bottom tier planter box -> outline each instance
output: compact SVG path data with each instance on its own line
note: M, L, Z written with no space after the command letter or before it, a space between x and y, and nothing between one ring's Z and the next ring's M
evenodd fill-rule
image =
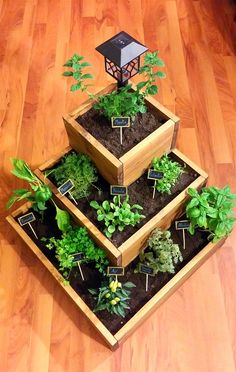
M51 273L58 283L74 302L98 331L111 349L115 349L162 303L201 265L214 253L216 249L224 243L225 238L215 243L207 241L207 233L203 231L198 231L193 237L186 231L186 249L182 250L183 262L176 266L176 274L160 273L154 277L150 277L148 293L145 290L145 275L141 274L134 274L133 270L136 266L138 262L138 257L129 264L125 271L125 276L120 281L131 281L136 285L131 294L130 310L124 319L113 315L102 312L94 314L92 310L94 305L94 301L88 291L91 286L91 281L96 287L98 284L94 282L98 279L90 267L83 267L85 279L84 283L78 279L78 269L74 267L71 276L70 285L64 285L62 276L58 270L58 265L54 257L52 257L52 252L42 245L41 241L36 239L30 230L19 225L17 218L23 214L30 212L30 205L27 203L7 217L7 220L24 241L32 252L36 255L43 264ZM182 231L175 230L174 223L170 228L174 242L178 243L181 248L182 242ZM50 226L41 226L43 232L50 230ZM40 231L36 231L40 235Z
M128 190L131 204L137 204L146 205L145 209L141 213L147 216L134 228L129 226L124 232L115 234L113 239L108 239L103 232L103 226L97 222L96 211L91 208L89 203L92 199L101 202L106 199L112 199L109 190L109 184L103 179L96 185L102 188L103 194L99 199L96 189L88 198L79 199L77 205L66 195L62 196L50 177L46 179L44 172L56 167L63 157L72 151L72 147L67 148L41 166L34 173L51 188L55 196L56 200L60 201L68 211L93 233L94 237L112 254L117 265L127 266L139 253L141 249L145 247L147 239L151 232L155 227L159 227L163 229L168 228L172 221L183 213L185 205L189 198L186 190L190 187L200 190L206 184L208 176L202 169L195 164L177 149L173 150L169 155L180 164L184 165L189 178L185 177L185 173L181 175L180 180L172 190L172 195L163 195L156 193L155 199L152 199L152 189L153 181L148 182L146 173L129 186Z

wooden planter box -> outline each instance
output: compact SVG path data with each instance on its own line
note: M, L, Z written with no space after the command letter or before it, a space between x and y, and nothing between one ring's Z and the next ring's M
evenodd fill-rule
M129 185L142 175L151 162L154 156L161 156L175 147L178 125L180 119L168 110L157 101L151 97L146 99L146 105L156 111L159 117L166 120L164 124L118 159L108 150L94 137L75 120L81 115L88 111L93 106L94 101L90 99L83 104L77 109L70 113L63 116L63 118L71 147L77 151L89 155L102 175L110 184ZM113 83L98 93L102 95L109 93L117 88L117 84Z
M58 283L71 298L79 309L80 309L97 330L112 350L115 350L139 325L162 303L199 267L205 262L207 258L211 256L216 250L219 247L224 243L225 239L223 239L216 243L209 243L189 262L157 293L116 333L113 335L104 325L91 310L74 290L70 285L63 285L62 276L23 229L15 220L16 217L23 213L27 213L31 204L27 203L7 217L7 220L10 224L21 237L31 250L51 273Z
M168 228L174 220L183 213L185 204L189 197L187 193L187 188L178 195L165 207L120 246L116 247L71 201L66 196L62 196L58 191L56 187L49 179L45 178L43 172L48 169L53 167L60 160L62 156L72 150L68 146L63 152L48 161L41 166L35 172L36 175L51 188L55 196L56 200L61 201L64 206L81 224L89 229L93 234L93 236L97 243L106 248L113 256L117 265L127 266L135 257L137 257L141 249L145 248L147 243L147 239L154 228L158 227L164 229ZM192 168L195 172L199 174L198 178L193 181L188 187L199 189L205 186L208 176L205 172L191 161L179 151L175 149L176 150L171 151ZM115 258L114 252L118 252Z

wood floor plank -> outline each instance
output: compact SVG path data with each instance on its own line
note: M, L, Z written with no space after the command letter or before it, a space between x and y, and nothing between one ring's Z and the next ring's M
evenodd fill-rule
M167 78L158 82L160 93L155 97L182 118L177 142L178 148L207 171L210 176L209 183L222 187L228 183L236 193L236 23L236 6L229 0L105 0L2 0L0 4L0 76L1 80L0 101L0 214L0 372L124 372L236 372L236 297L235 288L236 266L236 235L235 230L221 250L210 259L115 352L110 351L98 335L37 259L33 256L5 222L5 205L12 189L22 187L24 182L15 179L10 173L10 157L22 157L34 168L66 146L68 142L61 115L76 108L86 98L85 94L70 92L71 80L62 76L64 62L75 52L84 56L93 66L92 72L94 76L92 91L96 91L111 82L112 78L104 72L104 59L94 48L121 30L128 32L153 50L158 49L166 65ZM140 75L134 79L140 82Z

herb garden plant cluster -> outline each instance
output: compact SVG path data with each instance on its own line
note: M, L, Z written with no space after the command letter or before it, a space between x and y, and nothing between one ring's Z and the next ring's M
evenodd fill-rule
M123 31L97 48L105 57L106 71L120 83L118 89L112 84L96 95L90 92L90 80L94 77L86 70L92 66L76 53L65 64L66 70L63 75L75 80L70 88L73 93L80 90L89 96L89 100L64 118L70 146L33 172L22 159L12 159L13 174L26 182L27 187L13 191L6 208L11 208L15 202L26 200L26 203L7 217L8 221L89 319L111 348L115 349L155 308L222 244L233 228L235 220L233 214L236 198L227 185L221 189L215 186L206 187L207 174L175 148L179 119L151 97L158 92L157 79L165 77L164 64L157 51L145 53L143 64L140 68L140 56L148 49ZM131 43L137 47L137 54L127 59L125 54ZM139 72L141 80L136 86L128 83L128 79ZM111 53L115 45L121 59Z

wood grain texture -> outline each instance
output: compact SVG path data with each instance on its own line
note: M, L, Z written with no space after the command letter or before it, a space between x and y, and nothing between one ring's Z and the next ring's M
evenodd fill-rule
M10 190L25 185L11 176L9 157L23 157L34 169L68 145L61 114L72 110L85 100L83 95L69 92L70 81L61 76L63 62L76 51L84 55L95 67L94 72L96 84L95 91L113 81L105 72L102 58L93 48L121 30L125 30L153 50L158 48L166 64L167 78L159 82L158 100L182 119L177 140L177 147L208 172L211 184L222 186L229 184L236 192L236 74L235 5L229 0L103 0L2 0L0 4L1 17L0 54L1 67L0 116L1 169L0 184L1 197L0 202L1 217L0 222L0 372L7 372L85 372L118 372L128 370L132 372L235 372L236 358L236 289L235 285L236 267L236 231L232 234L223 247L211 258L114 353L109 351L71 301L54 282L47 272L5 222L5 203L10 194ZM50 328L50 334L37 320L46 318ZM41 358L36 365L36 358Z

